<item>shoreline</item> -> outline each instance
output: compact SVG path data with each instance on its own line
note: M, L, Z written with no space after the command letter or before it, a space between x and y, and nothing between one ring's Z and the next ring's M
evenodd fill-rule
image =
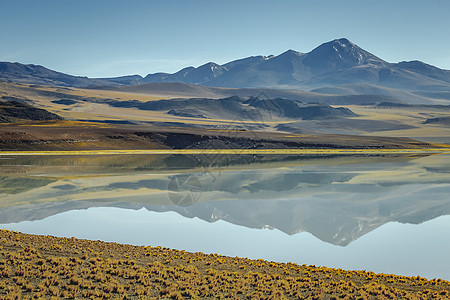
M369 155L386 154L419 154L423 153L440 154L450 153L450 146L449 148L401 149L361 149L357 148L351 149L158 149L136 150L74 150L62 151L58 150L50 151L0 151L0 156L42 155L60 155L64 156L77 155L136 155L169 154L193 154L210 155L224 154L231 155L272 154L276 155L280 154L307 155L332 155L336 154L343 155L365 154Z
M0 298L12 299L23 297L85 299L89 298L116 299L214 299L219 296L235 299L389 299L397 298L408 299L450 299L450 282L442 279L429 280L418 276L411 277L362 271L350 271L319 266L272 262L256 259L223 256L216 254L193 253L160 247L136 246L107 242L49 236L24 234L19 232L0 229Z

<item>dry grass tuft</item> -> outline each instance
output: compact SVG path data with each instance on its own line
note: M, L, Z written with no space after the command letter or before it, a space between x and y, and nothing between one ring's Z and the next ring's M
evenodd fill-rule
M159 247L142 247L76 239L29 235L6 230L0 230L0 299L215 299L219 298L234 299L450 299L450 282L439 279L428 280L420 277L409 277L361 271L348 271L323 267L271 262L221 256L216 254L191 253Z

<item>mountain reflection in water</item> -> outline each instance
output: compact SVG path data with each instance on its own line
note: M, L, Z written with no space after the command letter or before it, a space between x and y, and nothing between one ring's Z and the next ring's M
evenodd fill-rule
M389 222L396 222L417 224L450 213L450 155L416 156L346 156L336 157L225 155L123 155L119 156L23 156L0 159L0 224L4 224L41 219L66 211L94 207L115 207L131 209L145 208L150 211L161 212L173 211L189 218L197 217L209 222L220 220L251 228L276 228L290 235L305 231L328 243L345 246L378 227Z

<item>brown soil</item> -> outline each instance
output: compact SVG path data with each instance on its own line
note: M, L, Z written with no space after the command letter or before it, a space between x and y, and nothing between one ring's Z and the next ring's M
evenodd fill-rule
M306 148L330 148L334 149L347 148L397 149L402 148L424 148L437 147L437 145L421 142L406 138L340 135L335 134L319 135L300 135L277 132L226 130L211 130L199 128L161 127L120 124L106 124L90 122L58 121L36 121L21 124L13 123L0 125L0 150L14 150L18 151L29 150L66 150L143 149L181 149L185 148L200 149L265 149Z
M222 256L215 254L191 253L159 247L143 247L77 239L30 235L0 229L0 299L50 299L88 299L204 299L222 298L239 299L450 299L450 282L439 279L428 280L420 277L408 277L362 271L348 271L323 267L300 265L289 263L279 263L243 258Z

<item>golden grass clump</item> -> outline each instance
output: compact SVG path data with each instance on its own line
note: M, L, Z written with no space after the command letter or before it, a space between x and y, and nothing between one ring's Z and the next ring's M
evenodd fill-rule
M227 257L214 254L192 253L159 247L144 247L75 239L29 235L6 230L0 230L0 299L430 299L450 299L450 282L440 279L427 280L421 277L409 277L361 271L348 271L323 267L271 262L234 257Z

